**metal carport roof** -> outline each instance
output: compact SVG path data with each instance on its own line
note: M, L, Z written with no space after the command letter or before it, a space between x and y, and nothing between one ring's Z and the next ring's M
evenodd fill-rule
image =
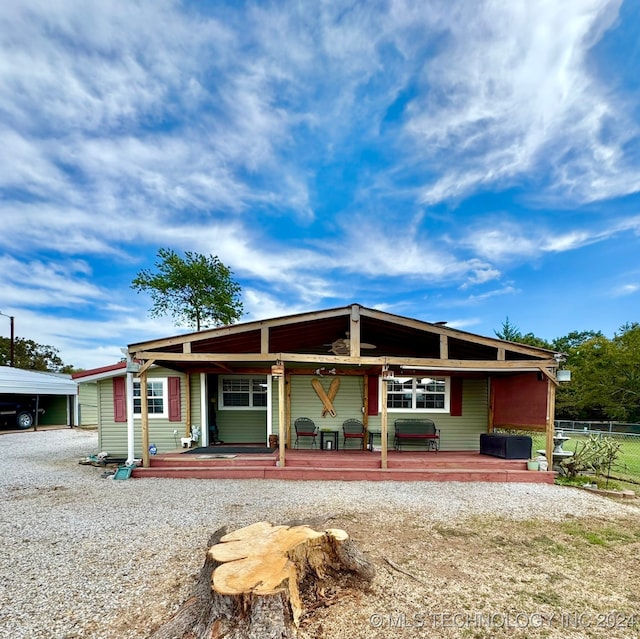
M10 367L0 366L0 393L5 394L53 395L77 395L77 383L67 375L52 373L19 369Z

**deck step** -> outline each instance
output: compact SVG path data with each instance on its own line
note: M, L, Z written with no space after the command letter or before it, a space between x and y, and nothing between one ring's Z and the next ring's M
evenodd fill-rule
M385 470L378 468L317 468L294 466L282 468L271 466L197 466L136 468L132 474L133 478L153 477L160 478L241 479L323 480L362 481L421 481L504 482L553 483L555 474L551 472L535 472L526 470L445 468L425 469L389 468Z

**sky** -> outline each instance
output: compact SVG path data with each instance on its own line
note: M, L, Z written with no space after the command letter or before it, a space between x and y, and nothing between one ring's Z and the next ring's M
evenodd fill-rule
M184 0L2 0L0 26L0 312L15 317L15 335L57 348L64 363L86 369L118 362L126 344L188 332L168 318L149 318L150 298L129 286L141 269L154 269L160 247L218 256L242 288L243 322L356 304L493 337L507 319L521 331L550 340L576 330L599 330L610 337L625 323L640 320L640 0L329 0L268 2ZM0 316L0 336L9 336L10 319Z

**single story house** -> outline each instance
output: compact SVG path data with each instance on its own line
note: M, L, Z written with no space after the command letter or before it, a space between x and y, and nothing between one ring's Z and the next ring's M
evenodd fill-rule
M431 323L352 304L348 306L226 326L128 345L128 362L73 376L81 384L96 382L100 446L111 454L143 459L143 465L149 465L149 447L160 453L179 448L179 439L193 433L201 445L208 445L215 437L227 443L267 443L277 435L281 466L286 465L286 449L295 441L294 421L300 417L311 418L320 429L340 430L343 421L351 417L362 421L367 429L381 431L381 466L386 469L386 451L393 443L395 419L422 417L431 418L440 430L440 450L465 451L479 450L479 436L496 428L545 431L547 435L547 453L551 453L558 353L548 350L461 331L439 323ZM330 411L321 399L331 398Z

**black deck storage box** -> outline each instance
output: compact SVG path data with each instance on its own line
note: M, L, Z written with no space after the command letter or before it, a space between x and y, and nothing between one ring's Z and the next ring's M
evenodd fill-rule
M532 452L532 438L528 436L511 435L492 433L484 433L480 435L480 453L507 459L530 459Z

